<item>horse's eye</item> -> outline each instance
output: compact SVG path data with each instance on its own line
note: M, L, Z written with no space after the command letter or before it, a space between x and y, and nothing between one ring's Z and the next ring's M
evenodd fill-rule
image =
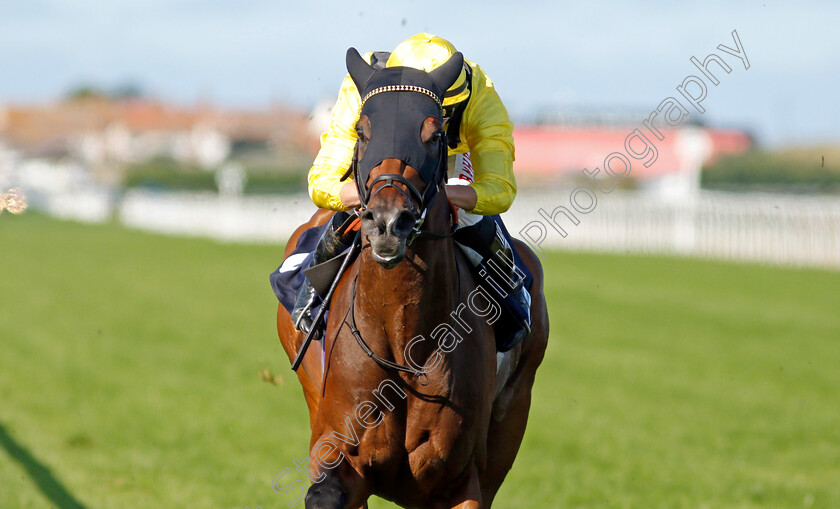
M430 139L430 142L436 142L440 141L443 135L443 130L436 130L432 135Z
M360 140L364 140L365 138L364 132L362 128L360 128L360 127L356 129L356 132Z

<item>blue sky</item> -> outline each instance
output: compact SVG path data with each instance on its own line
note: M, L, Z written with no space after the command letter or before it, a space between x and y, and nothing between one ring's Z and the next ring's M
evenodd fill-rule
M275 101L309 108L320 101L333 100L344 72L345 48L388 50L413 33L428 31L446 37L490 74L515 120L524 121L545 110L561 107L616 108L650 111L689 74L698 74L688 58L704 58L720 44L735 47L730 32L737 29L751 65L749 71L735 58L723 55L734 71L719 77L721 84L709 90L703 118L711 124L750 128L768 145L840 141L840 101L836 100L840 77L840 2L785 3L771 0L742 2L575 2L488 1L480 2L327 2L151 0L133 2L120 0L32 0L0 3L0 102L38 102L57 98L70 87L84 82L108 86L135 81L157 96L188 104L201 100L228 105L259 107Z

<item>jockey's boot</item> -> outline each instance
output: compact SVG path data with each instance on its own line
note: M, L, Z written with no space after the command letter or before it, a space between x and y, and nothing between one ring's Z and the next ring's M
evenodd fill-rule
M485 216L478 224L458 230L455 235L455 240L476 252L478 256L468 258L479 270L478 274L492 291L491 296L500 298L507 319L497 321L496 333L497 351L504 352L510 350L530 332L531 321L530 310L531 298L525 286L525 275L515 266L513 249L507 240L500 226L489 216Z
M315 304L321 299L308 280L304 278L302 286L299 289L294 304L294 308L291 314L291 318L295 328L301 331L307 335L312 328L314 319L311 315L310 311Z
M342 236L336 231L349 216L346 212L337 212L330 220L316 247L310 267L324 262L338 255L352 243L354 236L350 235ZM302 286L299 288L291 315L292 322L297 329L308 335L313 326L314 318L311 313L312 308L320 302L321 298L308 279L304 276ZM318 339L320 335L320 330L315 333L314 339Z

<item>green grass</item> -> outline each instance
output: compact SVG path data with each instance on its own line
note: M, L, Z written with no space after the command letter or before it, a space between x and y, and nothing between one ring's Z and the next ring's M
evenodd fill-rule
M215 172L195 165L183 164L169 158L159 158L129 166L126 170L121 183L127 189L140 188L158 190L209 191L216 192L218 188ZM243 191L246 194L281 194L305 192L307 188L306 171L296 166L292 169L242 161L242 165L247 175Z
M293 498L272 492L272 477L307 454L308 428L304 401L274 332L275 301L266 276L280 262L280 247L236 245L150 235L110 226L90 226L52 220L30 214L16 217L0 215L0 507L282 507ZM497 500L496 507L738 508L745 507L840 507L840 273L784 269L670 258L553 253L545 261L552 330L548 353L537 379L531 421L518 459ZM279 387L261 381L257 373L266 368L286 379Z
M771 151L758 149L754 149L743 153L726 156L703 168L701 175L701 185L705 188L714 189L822 193L840 193L840 147L818 145Z

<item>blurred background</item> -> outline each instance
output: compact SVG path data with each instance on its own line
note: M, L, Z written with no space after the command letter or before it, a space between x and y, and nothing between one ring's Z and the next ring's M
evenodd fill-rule
M274 301L266 276L281 263L284 239L315 210L306 193L306 177L344 74L345 50L389 50L406 38L423 30L446 38L490 75L515 124L517 201L505 217L511 232L543 250L553 329L550 351L537 382L532 425L499 507L837 507L840 503L840 438L836 429L840 320L835 313L840 287L840 38L836 30L840 5L830 2L563 2L401 3L35 0L0 5L0 336L0 507L124 507L279 507L296 497L271 488L274 476L307 454L308 429L302 397L273 330ZM574 188L593 184L581 171L598 169L639 128L657 148L658 160L647 168L634 158L632 171L611 194L598 192L590 210L575 209L579 225L561 219L565 237L546 218L570 202ZM690 115L656 140L642 123L669 96L683 103ZM707 80L701 114L676 89L689 74ZM690 59L704 60L714 51L732 70L709 64L720 84L712 85ZM736 48L735 29L750 65L717 47Z
M367 50L389 50L408 35L427 30L447 37L490 74L516 125L516 175L522 193L507 221L519 231L543 209L550 212L559 204L557 190L582 184L582 169L595 170L668 97L683 101L690 115L656 142L659 158L649 168L637 163L617 194L604 197L602 209L567 238L547 235L547 245L589 249L669 252L835 266L839 265L835 197L840 189L840 113L833 89L838 77L838 44L832 27L839 7L823 2L806 8L763 2L713 3L704 8L606 3L599 7L535 3L513 9L502 2L437 18L423 4L354 6L337 3L305 7L257 3L150 2L136 3L37 2L3 7L1 59L5 78L0 88L0 189L22 188L33 207L58 216L96 222L115 220L133 227L230 239L280 242L310 213L304 181L344 73L343 55L348 45ZM700 113L675 90L688 75L700 75L708 88ZM689 59L703 61L714 51L733 69L728 74L713 61L708 67L721 81L715 87ZM717 48L738 48L731 31L736 29L750 65ZM290 214L278 221L275 208Z

